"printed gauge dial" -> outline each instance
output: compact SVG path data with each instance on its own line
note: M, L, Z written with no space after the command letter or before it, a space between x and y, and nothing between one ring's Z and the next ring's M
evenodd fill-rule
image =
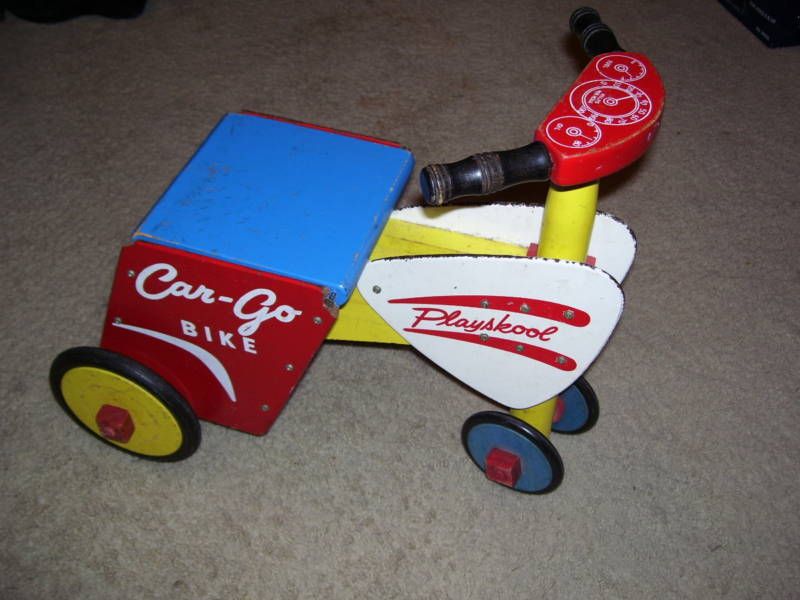
M605 78L623 82L629 82L638 80L644 77L648 70L642 61L631 56L618 54L610 54L604 56L596 63L596 70Z
M593 146L599 142L602 136L602 132L598 125L589 119L577 116L563 116L552 119L546 126L546 133L548 138L558 145L569 148L585 148Z
M586 82L575 87L570 94L570 103L575 112L589 120L595 121L600 125L628 125L639 121L647 117L652 109L652 101L646 93L634 85L607 80L597 80Z

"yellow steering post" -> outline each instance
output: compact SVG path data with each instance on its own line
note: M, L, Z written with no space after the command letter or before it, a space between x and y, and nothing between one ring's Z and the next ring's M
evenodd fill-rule
M597 207L598 193L598 182L569 188L550 187L546 200L537 257L584 262L586 259ZM549 436L556 407L556 397L534 406L524 409L511 409L511 414L534 427L544 435Z

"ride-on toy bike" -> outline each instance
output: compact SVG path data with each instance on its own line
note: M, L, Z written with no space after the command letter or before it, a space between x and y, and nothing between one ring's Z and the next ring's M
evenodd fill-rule
M396 143L253 113L227 114L145 218L121 252L99 347L76 347L61 353L51 366L51 387L62 408L82 427L113 447L153 460L180 460L194 453L200 441L200 419L259 435L267 433L325 339L410 345L479 392L509 408L511 412L481 412L466 420L461 435L468 454L489 479L522 492L541 493L554 489L563 477L563 464L549 438L550 430L573 434L591 428L598 415L597 399L582 375L606 344L622 312L623 298L620 285L633 261L636 240L621 221L596 211L598 180L630 164L645 152L658 130L664 99L663 83L647 57L623 51L593 9L578 9L570 23L592 60L536 131L533 143L515 150L479 154L449 165L428 165L419 179L427 206L392 210L414 165L411 153ZM443 207L461 195L485 194L532 179L552 181L545 207L502 204Z

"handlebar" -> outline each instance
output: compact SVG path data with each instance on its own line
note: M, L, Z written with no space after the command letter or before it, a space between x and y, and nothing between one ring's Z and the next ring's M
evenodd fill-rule
M569 22L571 31L579 38L583 49L589 57L593 58L600 54L611 52L625 52L617 41L613 31L601 20L598 12L590 7L583 7L574 11Z
M558 185L575 185L592 181L622 168L642 155L651 142L659 124L664 95L660 77L645 56L625 52L618 43L614 34L593 8L583 7L573 12L570 18L570 28L580 41L591 62L537 130L534 142L516 149L479 153L453 163L427 165L420 173L420 185L425 203L429 205L443 205L466 195L485 195L522 183L549 180Z
M441 205L466 195L484 195L522 183L533 181L549 181L552 164L548 150L543 143L535 141L525 146L510 150L490 152L476 154L456 162L447 164L430 164L420 172L420 184L426 204L433 205Z

